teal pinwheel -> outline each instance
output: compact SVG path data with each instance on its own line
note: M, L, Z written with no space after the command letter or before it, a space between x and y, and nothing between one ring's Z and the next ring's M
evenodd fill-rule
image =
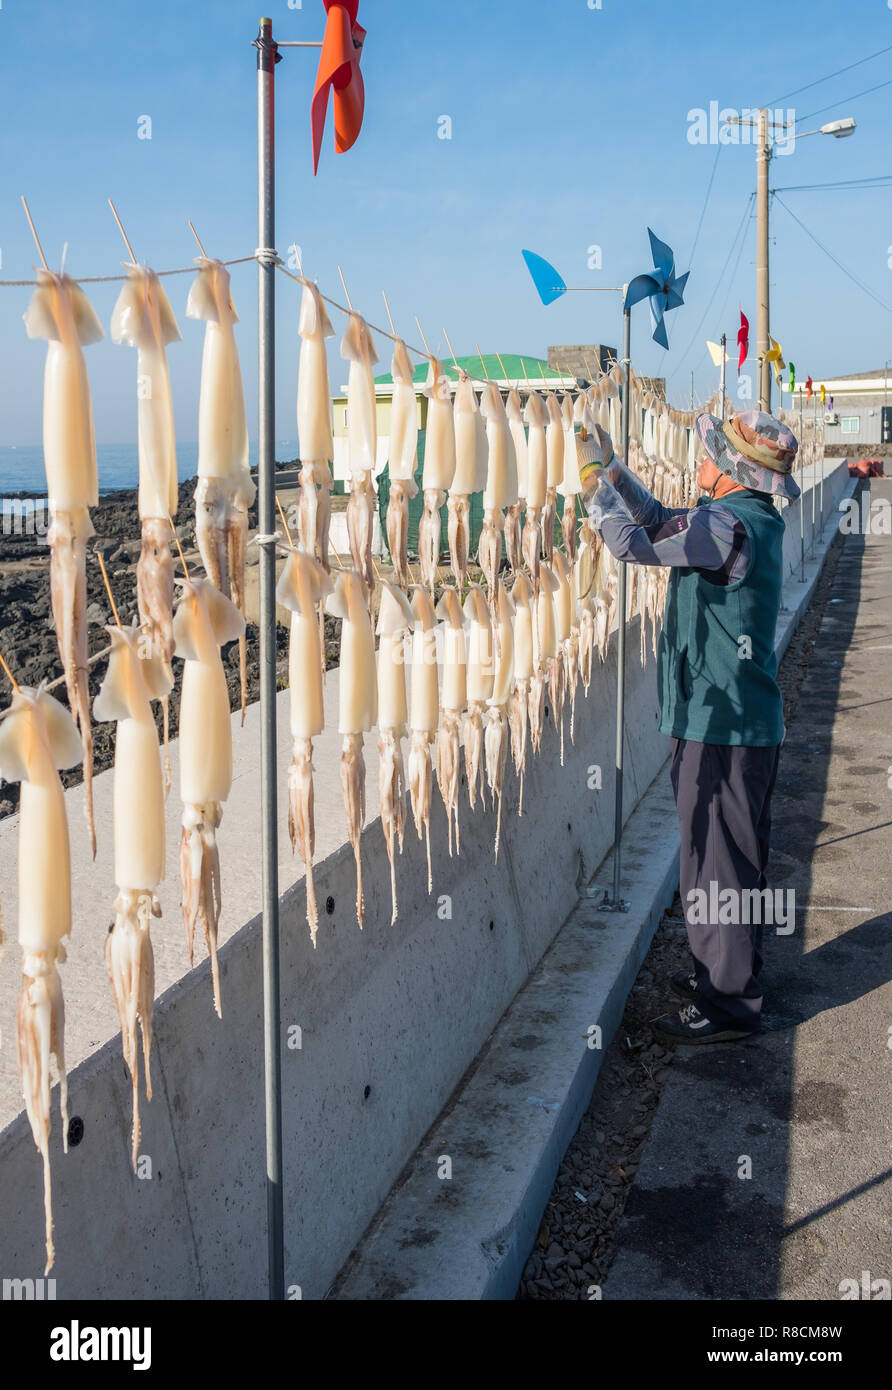
M676 277L674 254L669 246L656 237L652 230L648 229L655 270L634 277L627 288L623 307L628 309L645 298L649 300L653 325L653 340L664 348L669 348L664 319L665 312L683 305L683 292L689 272Z

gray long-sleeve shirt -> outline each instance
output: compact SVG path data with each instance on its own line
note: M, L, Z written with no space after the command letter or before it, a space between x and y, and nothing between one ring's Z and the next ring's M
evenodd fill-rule
M608 548L617 559L644 565L681 567L706 571L718 583L732 583L744 576L749 563L750 544L746 529L738 518L719 501L710 501L694 508L668 508L662 505L624 465L620 465L620 472L615 486L604 479L586 508Z

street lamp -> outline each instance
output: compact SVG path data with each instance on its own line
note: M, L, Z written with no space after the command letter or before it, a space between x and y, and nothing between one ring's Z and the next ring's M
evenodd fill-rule
M769 201L768 166L773 154L773 131L780 130L786 138L792 134L795 140L816 134L832 135L836 139L850 137L857 127L854 118L841 118L812 131L799 133L787 123L771 121L768 108L759 108L756 121L735 117L729 118L728 125L748 126L757 128L757 258L756 279L757 301L757 349L759 365L759 409L771 412L771 364L764 359L770 345L769 332Z

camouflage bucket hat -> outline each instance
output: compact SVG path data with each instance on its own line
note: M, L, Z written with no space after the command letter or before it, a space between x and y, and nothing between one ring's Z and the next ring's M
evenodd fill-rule
M708 413L699 414L696 423L698 433L708 455L721 471L743 486L761 492L780 495L792 501L800 496L800 489L791 475L799 443L789 428L769 414L755 410L733 414L726 422Z

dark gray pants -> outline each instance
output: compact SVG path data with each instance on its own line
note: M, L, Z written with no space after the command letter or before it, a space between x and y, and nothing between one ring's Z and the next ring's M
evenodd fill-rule
M677 806L680 832L680 891L695 968L698 1007L713 1023L752 1029L758 1028L762 999L758 978L762 964L762 918L750 923L720 921L728 913L714 910L722 892L729 889L739 899L744 890L765 889L770 829L770 803L777 772L779 747L740 747L673 739L671 778Z

